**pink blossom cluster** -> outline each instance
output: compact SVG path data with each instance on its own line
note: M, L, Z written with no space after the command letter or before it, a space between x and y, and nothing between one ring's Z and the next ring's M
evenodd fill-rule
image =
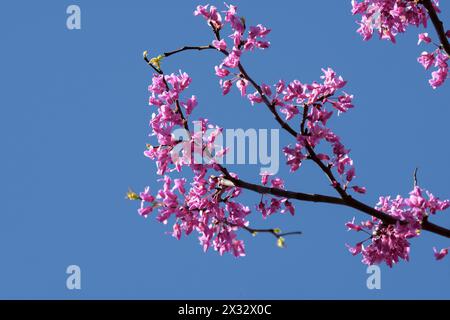
M264 219L271 215L278 212L283 213L289 213L293 216L295 213L295 208L291 201L290 202L288 198L270 197L270 201L264 200L264 197L268 197L264 194L255 210L260 211ZM285 190L284 182L281 178L275 177L271 179L270 178L271 174L265 172L261 174L261 184L267 186L270 179L270 186L278 189Z
M192 161L196 154L185 150L198 150L202 154L205 149L209 150L214 142L214 138L221 129L217 127L215 131L206 136L206 130L212 127L206 119L200 119L201 129L197 135L205 134L201 139L193 134L189 139L182 141L172 138L172 132L175 127L181 127L185 125L177 108L181 106L188 117L197 105L197 100L194 95L184 101L180 94L188 87L192 80L187 74L179 72L180 74L163 75L155 74L149 87L151 94L149 104L156 107L156 113L153 113L150 123L153 135L157 137L158 146L148 146L144 154L156 162L157 168L157 174L162 176L163 187L153 196L148 187L136 197L141 201L141 206L138 210L139 214L146 217L154 210L158 211L157 220L165 224L173 217L174 221L172 235L179 240L183 232L187 235L191 234L195 229L200 235L199 239L205 252L212 245L220 254L231 251L235 256L241 256L245 254L243 241L237 239L236 231L240 227L249 225L246 218L250 211L246 206L233 201L241 192L240 188L230 187L225 187L220 183L221 178L207 173L212 169L217 169L215 162L196 164ZM181 171L183 167L189 167L193 173L193 177L189 190L186 186L187 180L183 178L173 179L166 173L174 171ZM184 148L180 149L184 155L176 159L172 150L181 144L192 146L194 149Z
M341 177L345 189L355 176L355 170L352 159L348 156L350 151L342 145L340 137L333 133L326 125L333 112L327 110L327 105L337 110L338 114L347 112L353 106L352 101L354 96L341 91L335 98L336 93L346 85L346 81L330 68L323 70L322 83L315 82L308 84L304 84L297 80L287 83L282 80L272 86L263 83L254 93L248 93L249 81L241 72L239 62L242 53L241 49L250 50L256 47L264 49L269 46L259 45L255 39L265 37L271 30L261 25L250 27L247 38L243 40L242 36L245 32L245 25L242 18L237 16L237 7L229 5L226 14L225 21L230 23L233 33L229 36L234 40L232 50L227 52L227 45L224 39L212 41L214 46L225 54L225 58L220 65L215 67L216 75L221 78L220 83L224 95L229 93L234 81L240 93L248 99L252 105L269 101L277 111L285 115L286 121L296 120L298 124L305 120L305 132L298 136L295 146L286 146L283 150L291 171L296 171L307 156L306 146L314 148L322 141L328 142L332 148L332 155L318 154L320 160L326 161L326 165L336 168ZM201 15L211 23L212 16L216 25L222 30L223 24L219 23L223 20L215 7L198 6L194 14ZM367 189L355 185L350 188L358 193L365 193ZM275 210L266 210L264 205L260 202L260 211L265 215ZM277 207L278 201L273 200L272 209ZM303 120L303 112L306 108L307 115ZM231 73L233 78L225 80Z
M275 109L285 116L286 121L296 122L295 127L304 122L305 131L297 136L295 146L289 145L282 148L287 160L287 164L293 172L299 169L303 160L307 159L308 152L307 147L316 148L321 141L325 141L331 145L331 154L318 153L318 158L331 168L335 168L342 179L341 183L347 188L356 175L352 160L349 155L350 150L343 145L339 136L326 126L328 121L333 116L333 111L327 108L335 109L339 115L354 107L352 101L354 96L342 91L335 97L336 93L346 85L346 81L331 69L323 69L322 83L314 82L310 84L304 84L297 79L287 84L283 79L272 87L266 84L261 84L261 93L257 91L246 95L252 105L263 102L266 98ZM238 89L245 93L248 81L243 79L238 81ZM359 193L366 193L366 188L354 185L350 189Z
M354 247L347 245L348 249L353 255L362 254L362 262L369 265L378 264L385 262L390 268L401 259L409 261L409 256L410 246L409 239L420 235L421 227L423 220L428 218L429 215L433 215L450 207L450 201L446 200L442 201L429 192L422 189L416 186L409 194L409 198L404 198L399 195L394 199L390 197L380 197L376 209L386 213L398 221L395 225L391 224L387 225L377 218L372 218L372 220L364 221L359 224L355 224L355 219L346 223L348 230L353 230L358 232L362 231L370 235L369 238L358 243ZM447 248L439 251L434 248L435 256L437 260L442 259L448 252ZM370 244L364 245L365 241L370 241Z
M194 231L198 232L201 245L205 251L212 245L221 255L226 252L231 252L237 257L245 255L243 241L237 239L236 231L240 227L248 225L247 217L250 212L249 208L232 200L238 197L241 191L239 188L229 188L218 194L217 189L221 188L220 179L208 174L208 169L200 165L191 167L194 174L189 190L186 186L186 178L172 180L167 174L163 179L163 186L157 193L156 197L149 194L149 188L140 194L141 206L139 213L145 217L155 209L158 210L157 220L165 224L173 217L175 221L171 234L177 239L181 239L182 233L189 235ZM223 200L222 196L229 199L221 206Z
M145 218L155 211L157 220L165 224L173 221L171 235L177 239L191 234L195 231L204 251L211 247L221 254L229 252L238 257L245 255L245 243L236 236L239 229L250 230L249 216L252 210L238 200L243 191L232 182L239 177L227 171L216 160L224 155L227 150L222 149L216 152L215 139L222 132L222 128L212 125L206 118L190 123L189 119L198 104L196 96L184 94L193 80L181 70L178 74L163 75L160 68L156 69L149 87L149 103L155 110L150 121L152 134L157 140L157 146L148 145L143 155L155 161L162 186L156 193L151 193L149 187L139 194L131 192L127 195L129 199L141 201L138 213ZM275 85L257 84L249 78L240 62L241 55L256 48L264 49L269 47L269 42L264 39L271 31L261 24L247 29L244 18L237 16L237 6L227 5L227 11L220 13L213 5L198 6L194 14L203 16L213 29L216 39L211 44L226 57L215 68L224 95L230 91L234 82L242 96L249 100L252 105L264 103L275 113L283 115L285 123L301 129L295 137L295 145L289 145L282 148L292 173L299 169L303 161L312 159L334 174L338 174L340 181L332 181L333 187L347 195L348 190L365 194L366 188L352 184L356 174L350 152L327 124L335 112L339 115L353 108L353 96L342 90L347 82L330 68L324 69L320 81L306 84L296 80L289 82L280 79ZM419 236L423 221L431 215L450 207L450 200L442 201L416 186L407 198L381 197L376 209L398 221L394 224L387 224L376 218L356 224L354 220L345 224L351 230L367 233L369 238L348 249L353 255L362 254L364 263L369 265L384 262L390 266L402 259L409 260L409 239ZM364 14L363 19L374 19L387 26L382 28L382 37L388 37L394 41L396 33L403 32L408 24L426 24L426 16L421 7L401 1L366 0L360 3L353 1L354 14ZM264 219L276 213L295 215L295 207L288 198L272 196L263 194L255 209ZM261 187L285 190L284 180L264 172L261 176ZM448 69L445 58L436 51L432 57L424 58L422 63L427 69L434 63L441 73ZM231 27L231 47L219 36L226 23ZM436 259L440 260L448 254L449 247L439 250L433 248ZM172 134L176 128L184 128L189 133L183 138L177 138ZM421 34L419 40L427 43L431 42L427 34ZM200 130L188 130L192 123L200 126ZM437 86L442 75L432 76L437 79L431 84ZM367 30L362 27L367 36L373 34L373 28ZM209 161L195 161L196 157L205 158ZM248 87L253 87L256 91L249 93ZM175 177L180 171L184 177Z
M197 104L196 96L192 96L184 102L180 102L180 94L188 87L192 80L187 74L179 72L181 74L173 74L169 75L155 74L152 79L152 83L149 87L150 94L149 103L157 108L157 112L152 114L152 118L150 122L150 126L152 130L152 135L156 136L159 146L148 145L148 149L144 153L144 155L156 161L158 171L156 172L160 175L164 175L168 169L169 165L173 164L171 153L172 149L180 142L172 138L172 133L173 129L178 126L183 126L183 120L180 115L176 110L178 104L182 105L186 110L187 114L190 114ZM178 163L176 169L180 169L181 163Z
M231 182L224 182L223 174L214 175L221 171L215 160L225 154L226 150L221 150L213 155L215 138L221 133L222 128L211 125L207 119L200 119L195 123L200 125L199 130L189 131L189 135L185 140L174 139L172 133L175 128L185 127L185 123L178 108L182 108L187 120L198 103L196 97L183 98L182 94L189 86L192 80L187 74L180 71L180 73L168 75L154 73L150 87L149 105L157 108L150 121L151 132L158 142L157 146L148 145L143 154L156 162L158 175L162 176L163 187L152 195L148 187L138 195L131 194L128 198L142 201L138 213L145 218L155 210L157 210L157 220L165 224L173 218L174 220L172 235L179 240L182 234L188 235L195 231L199 233L199 240L205 252L211 245L221 254L231 252L237 257L245 255L244 241L236 239L238 229L249 226L247 218L251 211L248 207L236 201L241 193L241 189L233 186ZM271 197L269 208L263 208L263 198L257 209L262 212L264 218L278 211L282 213L287 212L294 214L294 207L286 198ZM185 167L194 173L188 189L186 178L172 178L169 174L175 171L181 172ZM272 178L271 185L276 188L284 189L284 184L280 178ZM205 157L205 153L209 161L193 161L196 156ZM268 175L263 180L267 183Z
M449 57L444 51L444 50L439 47L431 52L424 51L417 60L427 71L431 66L433 66L438 69L432 72L432 77L429 82L433 89L435 89L440 86L444 83L448 76L448 62ZM420 33L419 36L418 45L422 42L428 44L432 42L431 38L428 35L428 33ZM450 36L450 30L446 35Z
M295 121L293 127L303 127L302 132L297 136L295 146L289 145L282 149L287 159L287 164L292 172L297 171L310 152L309 148L316 149L323 140L331 146L330 153L318 153L317 157L329 168L334 168L342 179L341 183L346 190L351 181L355 178L356 174L352 159L349 155L350 151L342 143L340 137L327 127L327 123L333 114L333 109L337 110L338 115L345 112L354 107L352 103L353 96L345 92L337 92L346 85L346 81L331 69L323 69L322 83L303 84L299 80L295 80L286 85L281 79L276 86L276 94L272 96L266 94L266 96L276 108L279 108L281 113L285 114L286 121ZM365 188L354 185L351 189L360 193L365 193Z
M214 6L204 5L206 6L198 6L194 14L203 16L215 29L218 33L223 28L225 23L229 24L232 33L228 36L231 40L232 44L228 44L224 39L217 39L212 41L212 45L218 50L227 55L220 65L215 67L216 75L220 78L226 78L231 74L230 69L238 68L242 54L246 51L251 51L256 48L261 49L265 49L270 46L270 42L266 41L265 37L269 34L271 30L260 24L254 26L250 26L246 34L246 29L245 19L237 15L237 7L233 5L226 5L228 9L224 12L225 16L223 23L222 18ZM220 83L224 95L228 94L234 82L240 91L242 96L246 96L249 81L238 75L226 80L220 79Z
M411 0L361 0L363 1L352 0L352 15L361 15L361 19L358 23L360 26L357 32L361 34L364 40L368 40L372 38L373 33L377 31L381 39L386 39L396 43L396 36L400 33L404 33L409 25L427 27L428 17L426 9L420 2ZM429 81L432 88L435 89L443 84L447 78L448 74L448 56L438 44L437 49L432 52L423 52L418 59L418 62L424 66L427 70L433 65L438 69L432 72L432 77ZM418 45L422 42L430 43L433 41L427 33L420 33ZM440 12L438 0L433 0L432 4L437 12ZM450 36L450 31L447 31L447 36Z
M425 8L421 5L414 1L408 0L352 0L352 15L361 15L360 28L356 31L360 33L364 40L368 40L372 38L373 33L377 31L381 39L386 39L396 43L396 34L404 33L409 25L418 26L420 25L427 26L428 16ZM437 0L435 2L437 7Z

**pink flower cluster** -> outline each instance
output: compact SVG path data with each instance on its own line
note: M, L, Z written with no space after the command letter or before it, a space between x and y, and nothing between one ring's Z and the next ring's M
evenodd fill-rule
M412 25L417 27L421 25L427 28L428 15L424 6L417 1L407 0L361 0L363 1L352 0L352 15L358 14L362 16L358 23L360 26L357 32L361 34L364 40L368 40L372 38L373 32L377 31L381 39L387 39L395 43L397 34L405 32L408 26ZM443 84L447 78L448 74L448 56L439 45L436 50L432 52L423 52L418 59L418 62L423 65L425 69L429 69L433 65L438 69L432 73L432 77L429 81L432 88L435 89ZM429 44L432 40L427 33L420 33L418 44L422 42ZM440 13L438 0L433 0L433 5L436 11ZM446 36L450 36L450 31L448 31Z
M221 254L231 252L237 257L245 255L245 249L243 241L237 239L236 231L249 225L247 218L251 211L247 206L235 201L241 193L240 189L224 181L223 175L215 176L220 169L215 161L215 157L224 155L227 150L221 150L212 157L215 139L222 129L211 125L207 119L199 119L200 129L190 133L186 140L173 139L172 133L174 129L184 127L186 124L181 115L179 107L188 118L198 103L195 96L186 99L182 97L182 93L188 88L192 80L187 74L180 71L180 73L168 75L154 74L149 88L150 94L149 105L156 107L156 111L152 116L150 123L152 134L158 142L157 146L148 145L144 155L155 161L157 166L157 174L162 176L163 187L153 196L148 187L138 195L131 194L130 199L141 200L141 205L137 212L142 216L146 217L157 210L157 220L165 224L173 217L174 221L172 235L179 240L183 233L188 235L195 231L199 233L199 239L202 246L205 251L211 246ZM278 211L294 214L294 207L287 199L273 197L270 201L270 207L264 208L263 199L257 208L262 214L264 218ZM174 171L180 172L184 168L189 168L193 174L189 189L186 185L188 181L184 178L174 179L167 174ZM271 180L272 187L284 188L283 182L278 177ZM209 161L196 163L193 158L200 156L204 157L205 153L209 155ZM181 146L180 150L175 149Z
M156 137L159 145L155 147L149 145L144 154L156 162L157 166L157 174L163 176L163 186L155 196L151 195L148 187L135 198L141 200L141 206L138 210L139 214L146 217L154 211L158 211L157 220L165 224L173 217L175 220L172 235L179 240L183 232L187 235L191 234L195 229L200 235L199 239L205 252L212 245L221 255L225 252L232 252L236 257L245 255L243 242L237 239L236 231L241 227L249 224L246 218L250 211L247 207L232 200L240 195L241 190L232 186L224 186L220 178L207 173L210 169L218 171L215 162L196 164L192 161L195 154L185 150L198 150L202 154L206 149L211 150L216 135L222 130L218 127L206 136L206 131L212 127L205 118L200 120L201 126L199 133L205 135L201 139L193 134L188 140L182 141L173 139L172 132L175 127L181 127L185 125L177 108L182 107L188 117L197 105L197 101L194 95L182 102L181 93L191 84L191 79L186 73L163 75L155 74L149 87L151 94L149 104L156 107L156 112L152 116L150 124L153 133ZM181 171L183 167L190 167L193 173L193 177L189 189L186 188L186 178L173 179L165 173L175 171ZM192 149L182 147L183 156L177 158L172 151L180 144L189 145Z
M442 201L429 192L416 186L410 193L408 198L404 198L399 195L394 199L390 197L381 197L376 208L399 221L395 224L387 225L378 219L374 218L372 220L364 221L359 225L355 223L354 219L346 224L349 230L353 230L358 232L362 231L369 234L369 238L356 244L354 247L347 245L350 251L353 255L362 254L362 262L369 265L378 264L384 262L390 267L397 263L401 259L409 261L409 254L410 246L409 239L420 235L422 221L430 215L434 214L438 211L443 211L450 207L450 200ZM435 256L438 260L442 259L448 252L445 248L439 252L434 248ZM370 245L364 246L365 241L370 241Z
M279 212L283 214L285 213L289 213L293 216L295 213L295 208L293 204L286 198L270 197L270 201L264 200L265 194L261 199L256 209L257 211L261 212L264 219L273 214ZM271 174L266 172L261 174L261 184L265 186L268 185L269 180L272 188L276 188L278 189L285 190L284 181L280 178L274 178L270 179Z
M422 24L426 28L428 18L426 10L422 5L410 0L352 0L352 15L358 14L362 16L359 23L360 27L357 32L361 34L364 40L368 40L372 38L373 33L377 31L381 39L386 39L396 43L395 37L399 33L404 33L410 24L417 27Z
M197 104L196 96L193 96L184 102L179 102L181 93L188 87L192 80L185 72L178 74L164 75L156 74L153 76L152 83L149 87L151 94L149 100L149 104L157 107L157 113L153 113L150 123L152 134L156 136L159 145L155 147L151 145L148 146L148 150L144 151L144 155L156 161L159 175L163 175L168 169L169 165L173 164L171 153L172 149L180 142L173 139L172 134L173 129L177 126L183 126L183 121L180 115L176 110L178 104L182 105L185 109L188 115L190 114ZM177 163L176 169L180 170L182 163Z
M224 12L225 16L224 22L230 24L231 32L229 36L233 45L228 45L225 39L215 40L211 43L215 48L225 54L226 56L220 65L215 67L215 72L218 77L223 78L227 77L231 73L229 69L238 68L242 54L246 51L251 51L256 48L261 49L267 49L271 43L263 39L272 31L260 24L254 26L250 26L246 35L246 29L245 20L237 15L237 7L233 5L226 5L228 9ZM217 9L213 6L204 5L206 6L198 6L194 14L203 16L215 29L218 33L224 26L221 15L217 13ZM222 79L219 81L225 96L231 89L234 82L244 97L249 84L247 80L238 75L227 80Z
M272 96L266 94L266 96L276 108L279 108L281 113L285 114L286 121L291 121L299 114L297 122L293 127L303 127L303 132L298 135L294 146L288 145L282 149L287 159L287 164L293 172L299 169L303 160L307 159L309 152L308 148L316 149L323 140L330 145L331 149L329 153L318 153L317 157L331 168L335 168L342 180L341 182L345 190L356 175L352 160L349 155L350 150L343 145L339 136L326 126L328 121L333 115L333 109L337 110L338 114L344 113L354 107L352 103L353 96L345 92L336 93L347 84L342 77L337 75L332 69L323 69L322 83L303 84L299 80L295 80L286 85L281 79L276 86L276 94ZM352 190L361 193L365 193L365 187L351 186Z
M175 221L171 235L180 240L182 233L189 235L194 231L198 232L201 245L205 251L212 245L221 255L226 252L231 252L237 257L245 255L244 245L243 241L237 239L236 231L240 227L248 225L247 217L250 212L249 208L232 200L241 193L240 188L229 188L225 190L220 183L220 179L213 176L208 176L208 168L199 165L191 167L194 175L188 191L186 187L186 179L172 179L167 175L163 177L164 185L157 193L156 197L150 196L148 187L140 196L142 204L139 213L146 217L155 207L158 211L157 220L165 224L173 217ZM222 207L223 202L222 196L228 199ZM222 189L221 194L217 192L218 188Z
M430 53L424 51L417 60L427 71L432 65L438 69L432 72L432 77L429 82L433 89L435 89L440 86L444 83L448 76L448 62L449 56L439 47ZM431 38L428 35L428 33L420 33L419 36L418 44L423 42L428 44L432 42ZM450 35L449 31L447 34Z
M183 96L193 80L185 73L165 75L157 68L149 88L150 93L149 104L156 108L149 123L158 146L148 145L143 155L155 161L162 186L156 193L152 194L149 187L139 194L130 191L127 198L141 202L138 213L145 218L155 211L157 220L165 224L174 220L171 235L177 239L196 232L204 252L210 247L222 254L229 252L238 257L246 255L244 243L236 237L239 229L250 230L248 218L251 212L250 208L238 201L243 191L230 180L238 179L237 174L229 173L214 160L227 152L223 149L213 155L215 139L222 132L222 128L211 125L207 119L199 119L200 130L189 131L186 137L179 139L172 134L176 128L189 129L189 118L198 104L196 96ZM351 184L357 174L348 150L342 143L340 138L326 125L336 110L338 115L346 112L353 107L353 96L343 91L347 82L330 68L324 70L320 81L307 84L294 80L288 83L281 79L275 85L257 84L248 76L240 62L242 54L256 48L263 49L270 47L265 38L271 30L261 25L247 28L244 19L237 15L237 7L227 4L227 11L220 13L213 5L198 6L194 14L203 16L212 28L217 39L211 44L226 57L215 68L224 95L230 91L234 82L242 96L246 97L252 105L264 103L275 113L284 115L284 120L294 128L300 128L294 144L282 148L292 172L298 170L304 160L312 159L340 178L332 184L341 194L350 190L365 194L366 188ZM389 215L399 222L388 225L376 218L356 224L354 220L345 224L351 230L367 233L370 237L352 247L347 245L353 255L362 254L364 263L369 265L384 262L391 267L401 259L409 260L409 239L419 235L425 218L450 207L450 200L442 201L416 186L407 198L381 197L376 209ZM361 2L353 1L353 14L363 14L360 31L366 39L371 37L374 29L378 29L382 38L388 38L394 41L396 33L403 32L408 24L426 24L427 16L423 9L412 1L388 0L365 0ZM265 218L277 213L295 215L295 208L288 198L263 195L255 209ZM440 86L447 76L447 58L440 52L436 51L419 59L427 70L434 64L438 69L433 75L432 87ZM284 180L264 172L261 176L261 185L285 191ZM232 40L231 46L219 35L227 23L232 31L229 36ZM449 247L439 250L433 248L436 259L440 260L448 254ZM418 42L431 43L427 34L421 34ZM189 169L190 180L185 173L177 178L172 175ZM196 157L205 158L205 153L208 161L195 162ZM254 93L247 92L250 86L256 88Z
M331 144L333 155L319 154L320 160L327 161L326 165L337 168L345 189L355 176L355 170L352 159L347 154L351 151L344 147L339 137L326 127L328 119L332 116L333 112L327 111L326 104L337 110L338 114L347 112L352 106L353 95L342 92L334 99L335 94L347 84L342 77L337 75L331 68L323 69L322 83L314 82L310 84L304 84L297 80L287 83L283 80L272 86L263 83L259 89L252 93L247 93L250 84L248 79L242 74L238 64L243 50L251 50L256 47L264 49L268 47L268 42L263 42L256 40L266 36L271 30L261 25L250 27L247 38L241 38L245 31L245 25L242 19L237 16L237 8L230 4L226 13L225 21L230 23L233 33L229 36L234 40L232 50L227 52L227 43L222 39L213 41L213 46L224 53L226 57L219 66L215 67L216 75L221 78L220 83L224 95L229 93L234 81L242 96L246 96L252 105L268 101L285 116L286 122L291 120L306 108L305 128L307 132L298 136L295 147L287 146L283 150L292 171L296 171L300 166L302 161L307 158L305 150L307 145L314 148L323 140ZM203 16L211 25L211 16L217 21L223 21L215 7L202 6L198 6L194 14ZM266 210L261 202L259 207L263 215L278 210ZM365 193L365 187L352 186L351 189L360 193ZM225 80L231 73L230 69L237 69L232 78ZM278 202L274 201L270 208L277 208ZM214 23L218 26L222 29L222 24ZM296 122L302 122L302 118Z

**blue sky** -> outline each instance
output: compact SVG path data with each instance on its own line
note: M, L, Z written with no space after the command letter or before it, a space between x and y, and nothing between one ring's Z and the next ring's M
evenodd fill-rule
M137 1L16 1L3 4L0 23L3 44L0 53L1 108L0 125L2 156L0 160L0 298L127 298L137 299L256 298L293 299L314 298L357 299L450 298L450 260L434 261L431 246L448 247L448 240L425 232L420 238L412 241L411 262L399 264L392 269L382 266L382 290L368 290L366 286L366 267L346 251L345 243L357 243L359 235L347 232L344 223L353 217L366 217L350 209L296 202L297 216L275 216L265 221L255 214L252 225L304 231L304 236L288 239L288 249L278 249L272 237L261 235L255 238L245 234L247 257L236 259L230 255L221 257L213 251L204 254L195 236L178 241L164 233L170 229L151 218L144 220L136 213L136 204L123 200L128 186L138 190L147 185L157 189L154 163L141 154L148 140L150 110L147 104L151 72L142 60L142 50L155 54L190 44L197 45L208 44L213 39L204 21L193 16L196 1ZM419 183L442 198L450 197L448 160L450 156L448 145L450 109L448 85L432 91L427 82L429 75L415 60L424 48L416 47L418 29L399 36L397 46L381 40L363 42L356 32L355 18L350 15L350 1L278 1L235 1L248 24L262 23L272 28L271 49L246 56L243 61L256 80L274 84L280 78L305 82L318 81L322 67L332 67L348 81L347 91L355 95L355 108L331 124L351 151L358 173L357 181L368 188L368 194L360 198L373 205L380 195L407 194L411 189L413 168L419 167ZM194 116L204 116L225 128L277 128L272 118L264 108L251 107L234 92L222 99L213 68L222 59L216 52L185 53L163 61L166 72L184 69L195 79L188 93L197 95L200 104ZM299 190L332 194L324 176L313 165L307 165L292 176L283 168L287 186ZM66 290L66 266L78 264L82 271L82 290ZM79 4L82 14L82 30L66 29L66 7L71 4ZM235 170L248 180L255 180L259 166L235 166ZM450 215L446 212L432 221L450 226ZM449 21L450 8L444 2L442 20ZM250 206L254 203L255 196L247 191L243 198ZM281 144L288 144L290 138L281 132Z

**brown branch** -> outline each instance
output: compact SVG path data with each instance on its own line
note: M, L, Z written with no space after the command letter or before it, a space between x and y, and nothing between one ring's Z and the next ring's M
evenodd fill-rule
M222 221L223 223L232 227L235 227L240 228L248 232L253 235L255 235L258 233L267 233L272 235L276 238L278 239L282 239L284 237L294 235L300 235L304 234L300 231L289 232L283 233L278 229L277 228L263 229L253 228L246 226L242 226L231 223L227 221Z
M211 45L206 45L208 46L185 46L179 49L168 52L163 53L164 58L165 57L168 57L172 55L183 51L194 50L200 51L205 50L212 49L216 49L215 47Z
M418 167L416 167L413 174L413 179L414 187L417 187L418 185L418 180L417 175L418 171Z
M441 43L441 46L450 58L450 44L446 35L446 33L443 22L440 20L434 7L431 0L420 0L419 3L420 3L424 6L427 11L436 31L438 36Z
M340 205L350 207L364 213L377 218L388 224L394 224L400 221L385 213L367 205L349 196L345 199L336 197L318 194L310 194L262 186L251 183L232 177L224 167L221 167L221 170L227 180L231 181L234 186L253 191L260 194L269 194L280 197L308 202L324 203ZM450 238L450 230L432 223L425 219L422 224L422 229L445 237Z
M311 159L318 165L328 178L341 197L341 198L317 194L309 194L267 187L254 184L238 179L232 177L225 167L219 166L226 179L232 182L234 186L246 189L262 194L270 194L276 196L310 202L325 203L335 204L350 207L364 213L379 219L388 224L396 224L398 220L387 214L363 203L355 199L344 190L337 181L332 172L330 167L326 166L319 158L311 146L308 143L306 146ZM264 94L260 86L249 75L243 66L239 63L238 67L243 77L251 83L261 96L264 102L274 116L276 120L284 130L296 138L298 134L294 129L279 116L274 106ZM450 230L432 223L427 220L422 223L422 229L445 237L450 238ZM180 49L167 53L170 55L180 52L190 50L197 50L212 49L208 46L197 47L191 46L187 46ZM230 54L225 50L219 50L225 55Z
M450 230L443 227L430 222L429 221L424 219L424 220L422 223L422 229L425 230L426 230L432 233L440 235L444 237L450 238Z
M346 199L330 196L318 194L310 194L298 192L263 186L244 181L233 177L230 174L224 167L220 167L226 179L232 182L234 186L242 188L256 192L260 194L269 194L280 197L308 202L323 203L334 204L351 207L360 211L368 214L390 224L398 222L395 218L375 209L356 200L350 196ZM450 237L450 229L449 232Z

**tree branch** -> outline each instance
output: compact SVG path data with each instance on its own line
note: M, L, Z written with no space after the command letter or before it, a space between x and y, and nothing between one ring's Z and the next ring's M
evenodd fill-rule
M270 194L275 196L309 202L326 203L341 205L349 207L379 219L388 224L396 224L398 220L387 214L363 203L355 199L346 192L337 181L332 172L330 167L326 166L318 157L313 148L308 143L306 147L312 160L317 164L326 175L334 187L341 197L341 198L317 194L309 194L267 187L251 183L232 177L226 168L219 165L219 169L224 175L227 180L231 181L234 186L250 190L262 194ZM274 116L276 120L284 130L296 138L299 134L287 123L278 114L274 106L264 94L261 88L256 81L251 78L243 66L239 63L238 67L243 77L250 82L261 96L263 101ZM432 223L427 220L423 220L422 229L445 237L450 238L450 230ZM164 53L166 57L183 51L196 50L217 49L212 46L187 46L170 52ZM218 50L225 55L230 54L225 50Z
M241 226L234 224L231 223L225 220L226 221L221 221L224 223L229 226L234 227L240 228L246 231L255 236L256 234L261 233L267 233L272 235L279 240L282 240L281 245L282 247L284 243L284 241L283 237L294 235L302 235L302 231L297 231L291 232L281 233L281 230L276 228L272 229L261 229L253 228L246 226Z
M168 57L172 55L183 51L194 50L200 51L205 50L212 49L216 49L215 47L211 45L206 45L208 46L185 46L179 49L168 52L163 53L164 58L165 57Z
M427 11L436 31L440 41L442 47L449 57L450 57L450 44L446 35L446 33L443 22L440 20L434 7L431 0L419 0L419 4L420 3L424 6Z

